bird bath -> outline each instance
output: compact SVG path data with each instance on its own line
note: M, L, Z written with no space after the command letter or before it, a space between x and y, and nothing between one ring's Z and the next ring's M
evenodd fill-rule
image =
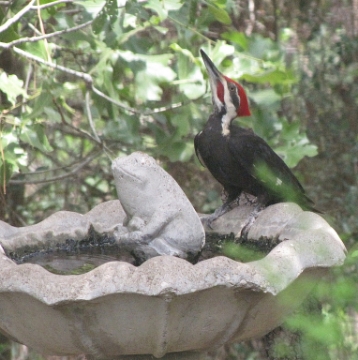
M43 354L54 355L72 355L85 354L96 359L149 359L153 357L168 359L199 359L210 349L217 348L227 343L238 342L262 336L282 323L285 317L299 305L311 289L330 268L342 264L345 257L345 248L338 236L323 218L311 212L304 212L294 203L283 203L271 206L261 212L247 234L248 241L274 241L278 243L263 259L244 263L220 256L197 262L196 252L200 252L202 242L200 225L189 248L165 236L168 232L160 230L160 240L150 247L152 239L145 242L136 229L137 249L127 244L130 237L119 224L133 224L128 218L128 209L123 210L120 201L114 200L99 205L84 215L71 212L58 212L36 225L17 228L0 221L0 332L12 339L28 346ZM59 275L51 273L39 265L26 262L60 252L93 254L95 248L114 254L119 259L104 263L81 275ZM206 229L206 234L235 235L239 233L250 209L246 207L238 207L215 221L213 230ZM158 254L162 251L174 252L176 256ZM124 232L125 245L121 251L121 237ZM145 233L148 227L139 226ZM139 261L140 266L132 265Z

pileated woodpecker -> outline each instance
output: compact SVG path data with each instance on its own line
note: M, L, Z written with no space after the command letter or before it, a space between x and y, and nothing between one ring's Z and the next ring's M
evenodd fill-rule
M243 191L258 198L253 214L254 219L260 209L268 205L284 201L294 201L304 209L320 212L313 207L313 202L306 195L303 187L284 162L263 139L256 135L252 130L236 126L232 122L236 117L247 116L251 115L247 96L244 89L240 84L220 73L213 63L204 51L200 50L206 68L208 72L214 109L202 131L196 135L194 142L196 154L203 166L207 167L216 180L223 186L227 199L224 204L205 220L210 228L212 222L233 208L234 201L238 205L238 198Z

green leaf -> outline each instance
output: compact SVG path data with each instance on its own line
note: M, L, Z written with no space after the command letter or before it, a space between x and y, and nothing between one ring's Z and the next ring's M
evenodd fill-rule
M190 50L181 48L178 44L171 44L171 48L178 53L177 59L177 63L179 80L174 83L179 85L180 91L186 95L190 99L195 99L199 97L204 94L206 88L202 73L199 68L200 60L194 56Z
M13 173L14 172L19 170L19 166L27 166L27 153L19 145L19 140L15 135L12 129L8 132L4 132L0 133L0 147L2 155L0 158L0 180L1 184L7 183Z
M264 59L268 59L268 55L272 54L274 51L277 55L278 53L278 49L277 44L270 39L264 37L260 35L255 35L250 38L249 45L249 53L253 56L257 58Z
M4 72L0 72L0 90L4 92L7 96L8 101L14 105L18 96L22 96L26 98L28 96L23 88L23 81L19 79L16 75L9 75Z
M248 50L249 45L249 41L245 34L241 32L235 31L231 31L229 32L225 32L221 34L221 37L226 40L236 44L240 46L244 51Z
M135 78L136 90L134 94L138 102L156 101L161 99L162 89L159 85L163 83L167 83L172 81L176 78L176 74L169 65L169 62L173 56L172 54L148 55L136 54L130 51L118 51L119 56L129 63L130 63L136 73Z
M208 4L208 8L210 12L215 18L218 21L225 25L230 25L231 23L232 22L230 17L227 12L223 9L217 7L211 4Z
M27 143L32 146L44 152L49 152L53 150L49 143L45 133L44 130L44 126L41 124L35 124L28 127L27 126L22 128L20 138L23 142Z
M308 138L288 146L279 147L275 149L279 154L284 154L285 159L285 163L290 167L295 167L304 156L313 157L318 154L317 147L318 146L308 143Z
M250 98L251 98L259 105L263 107L271 107L275 105L279 104L282 99L283 98L272 89L265 89L263 90L256 91L254 92L250 92Z
M205 47L203 47L205 51L214 63L218 68L220 63L229 56L233 55L235 53L235 49L234 46L228 44L224 41L217 41L214 47L209 49Z
M28 114L29 118L34 119L39 117L43 114L45 106L52 106L53 102L53 97L51 93L45 89L39 93L41 94L35 98L33 105L32 111Z
M184 1L180 0L163 0L163 6L164 6L166 10L171 11L175 11L180 9L183 5Z
M12 163L5 161L5 162L0 159L0 183L2 187L4 183L5 185L11 177L14 171L14 168Z
M18 32L16 30L17 28L16 23L11 25L6 29L4 30L0 33L0 42L6 42L4 43L10 42L19 38ZM11 8L1 7L0 8L0 24L4 24L7 19L8 15L8 10Z
M47 50L49 48L45 43L44 41L39 41L37 42L31 43L27 43L23 46L24 50L30 53L31 54L41 58L42 59L47 61L48 59L48 51L46 51L46 46L47 46Z
M79 1L74 1L74 3L81 6L85 8L86 12L88 13L94 18L98 15L106 4L106 0L77 0Z
M168 146L166 147L164 153L163 151L163 155L167 156L171 162L179 161L189 161L193 154L193 145L192 143L188 143L181 141L177 141L179 142L173 142Z
M10 144L18 144L18 139L13 132L9 132L7 133L0 133L0 142L1 140L0 148L3 149L7 148Z
M169 47L176 52L180 53L188 58L194 63L197 65L201 64L200 63L200 61L194 56L192 52L188 49L183 48L176 43L172 43Z
M157 0L149 0L144 6L144 7L152 10L156 13L157 13L161 21L165 20L167 18L168 14L168 12L163 5L163 1Z
M57 0L41 0L39 1L41 5L48 4L53 2Z
M143 6L146 8L153 10L159 17L161 21L165 20L168 16L169 11L179 10L183 5L184 4L179 1L181 0L150 0Z
M300 160L305 156L312 157L317 155L317 146L310 143L305 133L300 133L300 123L297 121L292 122L288 122L286 118L280 118L280 122L279 124L281 127L277 129L280 130L280 140L281 146L275 147L275 151L284 157L286 163L289 167L293 167L297 165Z
M265 71L254 74L243 74L242 77L245 80L249 82L260 83L270 83L271 85L278 84L292 84L297 82L297 79L295 75L292 71L284 71L277 69L273 69L271 70Z

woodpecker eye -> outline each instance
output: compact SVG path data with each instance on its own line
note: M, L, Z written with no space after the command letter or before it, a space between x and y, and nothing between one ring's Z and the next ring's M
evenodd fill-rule
M236 86L234 84L230 84L229 86L229 90L232 92L236 92L237 90Z

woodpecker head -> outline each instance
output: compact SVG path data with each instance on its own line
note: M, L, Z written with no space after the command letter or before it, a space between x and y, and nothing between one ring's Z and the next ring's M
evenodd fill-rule
M251 114L247 96L244 89L240 84L220 73L206 53L202 50L200 50L205 66L208 72L212 95L212 99L214 106L220 110L225 107L225 113L222 120L223 134L227 135L229 131L229 126L232 120L238 116L250 116Z

